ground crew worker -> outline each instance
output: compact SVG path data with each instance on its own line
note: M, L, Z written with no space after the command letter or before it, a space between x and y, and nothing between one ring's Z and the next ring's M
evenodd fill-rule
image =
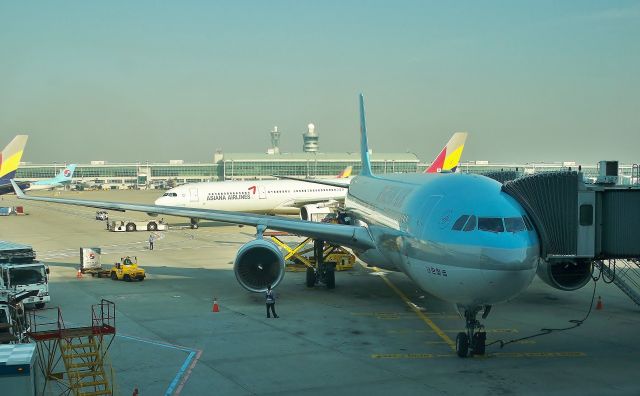
M274 318L278 318L278 316L275 311L275 294L270 285L269 285L265 295L266 299L267 318L270 318L270 309L273 314Z
M149 250L153 250L154 248L154 235L152 234L151 233L148 240L149 244Z

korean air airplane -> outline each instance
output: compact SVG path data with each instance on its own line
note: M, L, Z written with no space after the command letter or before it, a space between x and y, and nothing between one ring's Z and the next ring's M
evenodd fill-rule
M24 191L43 190L51 189L68 185L71 183L76 166L76 164L70 164L60 171L58 175L53 178L34 182L30 183L28 188Z
M17 198L122 211L129 210L239 224L256 227L256 238L239 248L234 263L234 271L239 284L249 291L262 292L269 286L276 287L286 274L283 252L268 238L262 238L266 228L314 238L316 246L323 246L324 241L351 248L361 261L369 265L404 273L425 292L456 305L465 318L466 331L458 333L455 348L460 357L484 353L486 335L477 316L482 312L482 319L487 317L493 305L513 298L528 287L540 266L542 270L548 269L548 264L539 263L540 247L538 236L525 211L514 198L502 191L500 182L480 175L444 172L439 173L376 175L372 173L365 119L364 99L360 94L361 155L362 171L350 182L345 200L341 224L310 222L299 219L178 206L164 206L27 196L14 184ZM328 288L335 285L335 273L331 265L323 265L307 271L307 282L321 276ZM325 180L322 185L341 185Z
M0 195L5 194L9 192L13 192L13 188L11 185L10 180L14 178L20 162L26 144L28 139L28 135L17 135L2 151L0 154Z

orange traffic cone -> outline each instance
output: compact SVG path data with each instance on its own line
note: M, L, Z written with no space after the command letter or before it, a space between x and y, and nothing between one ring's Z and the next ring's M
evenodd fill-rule
M219 312L219 306L217 302L217 300L218 299L214 298L213 306L212 308L212 312Z
M603 308L603 304L601 298L601 296L599 296L598 299L596 306L596 310L602 310Z
M83 273L82 275L81 269L78 269L76 277L78 278L76 279L82 279L83 277Z

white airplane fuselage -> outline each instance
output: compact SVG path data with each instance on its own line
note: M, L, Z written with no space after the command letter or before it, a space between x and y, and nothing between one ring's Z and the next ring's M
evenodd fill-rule
M266 181L233 181L193 183L187 184L170 189L155 201L155 205L191 208L221 210L225 211L267 214L298 214L300 206L316 202L339 201L344 200L347 189L343 188L291 180L268 180Z

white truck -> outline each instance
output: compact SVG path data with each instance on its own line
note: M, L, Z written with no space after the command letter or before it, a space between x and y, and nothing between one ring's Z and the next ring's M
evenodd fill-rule
M168 230L168 225L162 220L149 219L151 220L139 221L130 220L124 221L112 221L108 223L107 230L114 232L123 232L146 231L161 231Z
M36 260L35 253L31 246L18 244L4 241L0 241L0 291L15 293L26 291L27 292L32 292L30 297L24 299L21 303L32 305L39 309L43 308L50 300L48 280L49 276L49 268L43 263Z

